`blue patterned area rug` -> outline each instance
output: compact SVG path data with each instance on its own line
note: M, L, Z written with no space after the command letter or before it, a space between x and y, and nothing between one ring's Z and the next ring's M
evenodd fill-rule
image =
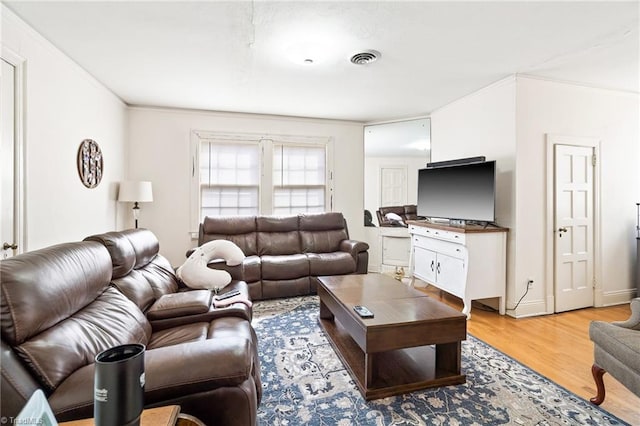
M404 395L369 401L365 401L328 341L318 323L319 302L316 296L257 302L254 306L254 326L258 335L264 393L258 412L259 425L374 425L378 426L399 425L611 425L625 425L626 423L545 378L481 341L469 335L462 348L462 368L467 377L467 384L428 389Z

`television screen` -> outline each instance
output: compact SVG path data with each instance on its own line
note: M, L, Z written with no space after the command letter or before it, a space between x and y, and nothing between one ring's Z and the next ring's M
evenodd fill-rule
M489 222L495 221L495 161L473 163L450 166L427 168L419 170L417 207L418 215L433 218L440 218Z

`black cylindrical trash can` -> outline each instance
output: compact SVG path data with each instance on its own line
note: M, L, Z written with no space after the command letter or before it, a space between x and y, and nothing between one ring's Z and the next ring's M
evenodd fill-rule
M94 392L94 417L96 426L139 426L140 418L144 405L144 358L145 346L141 344L127 344L108 349L98 354L95 359Z

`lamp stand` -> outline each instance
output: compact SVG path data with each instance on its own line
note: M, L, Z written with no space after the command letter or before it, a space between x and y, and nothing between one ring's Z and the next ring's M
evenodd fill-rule
M133 211L134 220L136 230L138 227L138 221L140 208L138 202L136 202L138 201L134 202Z

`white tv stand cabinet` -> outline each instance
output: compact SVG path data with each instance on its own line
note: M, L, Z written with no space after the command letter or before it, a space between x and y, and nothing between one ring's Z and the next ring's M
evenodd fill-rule
M410 270L413 276L462 299L464 303L463 313L470 319L471 301L476 299L499 298L499 314L505 315L506 291L506 240L508 229L494 226L469 225L461 226L453 226L420 221L409 221L409 231L411 238L411 247Z

